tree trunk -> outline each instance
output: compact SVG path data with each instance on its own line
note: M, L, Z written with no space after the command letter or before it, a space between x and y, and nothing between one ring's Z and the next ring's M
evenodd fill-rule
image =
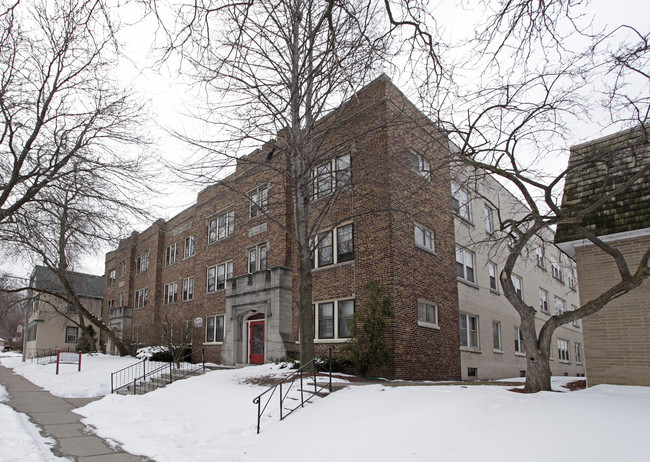
M544 355L538 348L537 351L527 353L527 371L524 392L535 393L541 391L552 391L551 386L551 371L548 359L544 359Z

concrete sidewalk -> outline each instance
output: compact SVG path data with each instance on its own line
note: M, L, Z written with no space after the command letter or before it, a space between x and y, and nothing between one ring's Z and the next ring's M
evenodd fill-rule
M35 385L21 376L13 373L11 369L0 365L0 382L6 389L10 396L10 400L3 402L17 411L28 415L32 421L42 429L41 433L56 440L56 444L52 451L57 456L68 457L79 462L137 462L151 460L146 458L132 455L123 451L110 448L104 440L85 431L85 427L80 421L81 416L71 411L97 399L98 398L60 398Z

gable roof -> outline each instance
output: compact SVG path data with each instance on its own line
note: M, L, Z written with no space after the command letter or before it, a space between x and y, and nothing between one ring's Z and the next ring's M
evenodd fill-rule
M77 295L86 297L97 298L103 298L103 294L104 280L103 276L99 276L83 273L74 272L68 271L68 277ZM31 278L31 287L38 289L46 289L54 292L63 293L64 289L62 283L54 272L45 266L35 266Z
M650 163L650 143L648 139L649 124L588 142L571 148L569 163L570 172L567 174L561 208L569 216L579 212L586 206L623 185L642 169ZM650 228L650 174L647 174L619 193L584 218L584 227L598 236ZM568 225L558 225L554 242L558 243L584 239Z

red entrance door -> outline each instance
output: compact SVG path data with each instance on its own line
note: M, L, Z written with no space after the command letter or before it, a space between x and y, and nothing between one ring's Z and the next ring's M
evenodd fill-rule
M249 364L264 364L264 320L249 321Z

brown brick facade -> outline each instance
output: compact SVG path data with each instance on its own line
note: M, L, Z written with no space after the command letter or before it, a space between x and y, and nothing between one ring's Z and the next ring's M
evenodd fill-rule
M449 170L444 136L432 136L436 129L391 83L384 75L359 92L359 96L322 121L319 139L320 165L347 154L351 160L352 185L313 199L310 211L314 222L326 210L319 232L335 230L352 222L354 258L313 269L313 303L346 300L359 300L366 282L377 280L387 285L393 297L395 311L389 339L393 355L392 365L378 373L392 378L452 380L461 378L458 327L458 304ZM265 361L273 359L270 352L290 354L298 341L297 291L296 254L291 236L284 229L292 229L292 207L281 155L274 155L270 144L238 161L238 169L221 183L199 192L196 204L166 222L160 219L142 233L134 233L106 256L106 274L115 269L116 283L105 286L105 304L114 299L115 310L108 323L121 321L125 337L130 334L141 342L155 342L155 327L165 321L203 319L203 327L193 329L193 348L205 348L208 360L215 362L247 362L247 318L253 313L264 313L267 320ZM207 292L207 267L233 261L233 278L226 289ZM233 234L209 243L209 222L229 212L234 212ZM419 326L417 299L427 300L438 305L438 330ZM262 244L268 249L266 275L249 274L248 250ZM268 185L268 212L251 218L249 193L264 183ZM224 315L224 342L206 342L206 326L209 316ZM434 253L414 245L414 222L434 232ZM134 307L136 290L148 288L147 307L117 311L118 293L125 292L124 306ZM426 160L430 167L429 179L410 168L412 151ZM178 282L178 301L164 304L164 285ZM182 302L183 279L194 277L194 299ZM136 275L136 258L149 251L149 270ZM166 248L178 244L178 262L166 266ZM184 259L184 244L187 237L194 236L195 254ZM282 291L284 274L289 274L291 301ZM317 352L333 342L316 339ZM126 260L126 275L119 277L119 264ZM335 194L337 199L330 211L328 205ZM143 339L145 331L153 334Z

